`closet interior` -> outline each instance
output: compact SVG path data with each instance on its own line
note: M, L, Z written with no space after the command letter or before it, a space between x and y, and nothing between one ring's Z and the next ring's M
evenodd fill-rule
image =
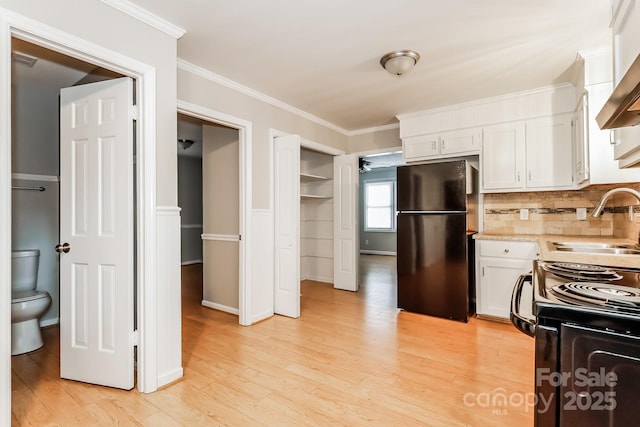
M333 222L334 214L333 189L333 156L301 147L300 154L300 280L305 279L329 283L333 283L333 272L334 268L333 249L334 242L333 238L334 228Z

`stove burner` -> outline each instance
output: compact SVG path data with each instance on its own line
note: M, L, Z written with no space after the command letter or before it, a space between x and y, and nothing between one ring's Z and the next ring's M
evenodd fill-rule
M586 273L590 272L595 273L603 273L609 271L607 268L595 265L588 264L574 263L560 262L556 262L551 264L551 266L559 268L576 272Z
M606 305L612 307L622 307L640 310L640 289L604 283L573 282L555 285L552 289L557 296L561 297L569 302L587 302L593 304Z
M552 263L545 263L544 265L545 269L560 277L572 280L587 281L593 280L610 281L618 280L622 279L622 276L615 272L605 267L595 265L563 262L556 262Z
M626 290L622 290L614 288L613 288L594 287L596 288L593 289L599 292L616 296L620 296L631 297L635 295L635 294Z

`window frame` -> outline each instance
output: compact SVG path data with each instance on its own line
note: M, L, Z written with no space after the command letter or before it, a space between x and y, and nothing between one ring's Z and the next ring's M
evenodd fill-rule
M372 179L365 179L363 182L364 189L363 190L364 201L363 206L364 210L363 214L364 228L364 232L383 233L392 233L396 232L397 228L396 213L397 209L396 205L397 201L396 199L397 195L397 180L392 178L374 178ZM389 207L391 211L390 213L391 219L391 228L370 228L367 220L369 207L368 200L368 194L367 187L371 184L382 184L384 183L389 183L391 188L391 199Z

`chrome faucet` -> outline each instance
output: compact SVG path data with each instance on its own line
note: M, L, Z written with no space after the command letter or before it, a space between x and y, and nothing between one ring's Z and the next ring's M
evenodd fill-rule
M609 197L617 193L621 193L621 192L630 194L634 196L640 203L640 192L633 189L627 188L621 187L623 188L615 188L606 192L601 198L596 207L592 213L592 217L596 218L601 215L605 204Z

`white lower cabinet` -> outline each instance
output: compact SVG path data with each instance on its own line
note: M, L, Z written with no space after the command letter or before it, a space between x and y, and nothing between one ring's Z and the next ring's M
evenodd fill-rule
M476 240L477 267L476 290L477 315L498 318L509 319L512 290L519 275L531 271L533 262L537 255L537 246L535 242L508 241L498 240Z

